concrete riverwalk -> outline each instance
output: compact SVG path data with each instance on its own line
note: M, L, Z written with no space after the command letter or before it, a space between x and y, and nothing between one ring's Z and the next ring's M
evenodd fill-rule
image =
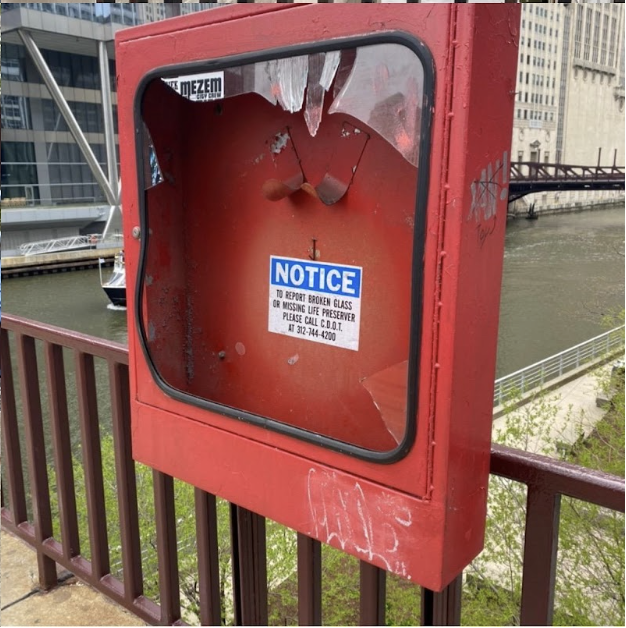
M597 406L596 400L603 382L609 377L612 361L591 371L584 368L580 369L580 374L573 378L571 373L564 377L562 383L556 386L552 384L549 391L529 397L527 402L508 412L504 412L500 406L494 409L492 440L506 445L522 448L530 452L556 457L559 449L572 445L582 436L588 436L607 410ZM519 428L523 436L524 442L506 442L502 436L510 427Z
M19 539L2 530L1 537L0 562L0 626L142 626L146 624L133 615L93 589L77 580L72 574L60 568L58 574L60 585L48 592L41 591L38 586L36 554L29 546Z

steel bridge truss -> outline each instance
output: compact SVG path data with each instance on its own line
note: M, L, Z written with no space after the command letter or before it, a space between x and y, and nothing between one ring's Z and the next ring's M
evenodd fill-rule
M515 162L511 164L509 191L509 202L512 202L528 194L547 191L596 190L600 189L611 190L624 190L625 168L617 166L583 166L534 162Z

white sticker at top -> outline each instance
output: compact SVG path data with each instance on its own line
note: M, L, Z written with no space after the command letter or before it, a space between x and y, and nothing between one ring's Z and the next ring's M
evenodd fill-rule
M190 75L163 79L164 82L182 96L193 101L207 101L224 98L224 71Z
M269 308L268 331L347 349L358 351L359 344L362 276L362 267L334 264L291 258L270 256Z

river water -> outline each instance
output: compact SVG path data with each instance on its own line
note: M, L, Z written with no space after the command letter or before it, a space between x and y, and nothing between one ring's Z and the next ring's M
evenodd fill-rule
M605 331L601 318L624 306L624 240L625 212L623 207L613 209L542 217L532 222L521 218L507 225L498 347L497 376L502 376L584 341ZM127 341L126 312L107 308L108 301L100 287L98 270L92 270L5 280L3 311L123 343Z

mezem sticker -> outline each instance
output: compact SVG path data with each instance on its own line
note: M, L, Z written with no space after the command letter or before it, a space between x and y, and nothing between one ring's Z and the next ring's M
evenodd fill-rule
M268 327L270 332L286 335L357 351L359 347L362 271L361 267L324 263L299 259L270 256L269 322Z
M181 95L190 100L201 102L224 98L224 71L219 72L213 72L162 79L166 84Z

